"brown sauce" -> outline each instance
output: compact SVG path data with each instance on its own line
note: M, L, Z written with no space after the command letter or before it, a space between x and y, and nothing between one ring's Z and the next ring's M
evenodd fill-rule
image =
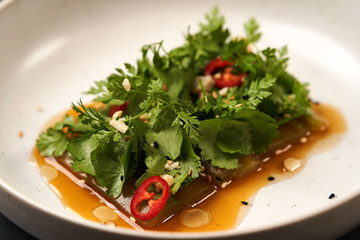
M292 172L285 169L284 164L284 159L293 158L299 159L302 167L310 154L328 149L335 145L340 135L346 128L346 124L340 113L332 107L325 105L314 105L313 110L319 118L320 118L326 123L327 127L319 131L314 132L306 136L306 140L292 145L280 154L274 155L262 163L261 167L256 171L248 174L238 180L233 181L224 188L219 187L216 191L220 193L213 194L208 198L194 207L201 210L200 221L208 221L204 225L194 228L184 226L181 222L189 208L183 210L177 213L170 219L159 226L155 226L150 230L161 231L179 231L183 232L206 231L214 231L231 229L239 223L246 213L251 208L252 202L252 197L257 191L271 182L275 182L286 179L301 170L301 167ZM111 226L117 226L136 229L141 231L143 229L118 210L100 194L93 191L60 164L53 158L44 158L35 147L33 154L41 173L47 181L50 187L59 197L66 209L77 214L86 219L99 222ZM68 114L75 114L69 110ZM269 177L275 178L270 181Z

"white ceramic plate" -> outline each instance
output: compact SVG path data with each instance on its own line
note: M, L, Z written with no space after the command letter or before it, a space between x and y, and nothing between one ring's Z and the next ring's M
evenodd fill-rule
M0 209L2 213L34 236L47 239L76 239L80 236L89 239L150 238L217 238L268 239L272 238L313 239L329 239L337 237L360 223L360 121L358 96L360 88L360 33L357 28L360 24L359 1L220 1L127 1L63 0L13 1L5 0L0 3L0 101L1 105L0 130ZM288 44L291 61L289 71L302 80L310 83L311 97L339 108L347 120L348 130L334 149L309 157L306 167L297 175L289 180L266 187L257 194L252 209L243 222L234 230L223 232L197 234L138 232L117 228L113 229L75 217L66 212L60 202L43 181L35 167L29 162L30 154L42 125L51 117L69 107L72 101L77 101L83 91L87 90L94 80L102 79L125 62L134 62L139 56L139 49L144 44L165 40L165 47L170 48L181 44L188 25L195 31L198 23L215 4L219 5L233 34L241 34L243 22L254 15L260 23L263 36L260 46L280 46ZM338 196L330 201L327 196L334 192ZM24 132L23 138L18 137L19 130ZM44 108L43 112L36 111L38 106Z

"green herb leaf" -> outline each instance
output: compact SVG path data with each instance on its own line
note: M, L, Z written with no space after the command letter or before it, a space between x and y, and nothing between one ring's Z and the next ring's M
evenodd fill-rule
M199 146L201 150L201 155L207 160L211 160L211 164L218 167L223 168L232 169L237 168L238 164L238 159L243 154L237 153L230 153L222 151L219 147L217 143L218 133L220 132L235 120L223 119L211 119L200 122L199 131L200 136L199 139Z
M97 181L100 185L107 188L106 194L115 198L121 194L123 185L127 177L126 170L128 166L126 165L130 161L129 156L130 158L129 149L130 145L124 142L116 142L112 141L108 143L100 142L98 146L91 154L92 163L94 167Z
M181 144L183 140L183 136L182 136L178 126L174 126L176 127L170 127L163 130L159 132L148 132L146 135L146 141L148 144L152 144L157 141L159 151L163 153L163 154L171 159L175 160L180 154L181 150Z

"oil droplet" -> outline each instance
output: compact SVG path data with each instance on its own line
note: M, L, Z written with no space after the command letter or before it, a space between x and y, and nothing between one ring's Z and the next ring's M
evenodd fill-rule
M181 212L180 217L180 223L185 226L191 228L196 228L204 226L211 222L211 216L209 212L200 208L192 208L190 209L186 209Z
M112 221L114 222L117 220L118 216L114 211L114 210L106 206L100 206L96 208L95 208L92 212L95 217L100 220L100 222L104 223L108 221Z
M292 172L301 167L303 164L301 160L294 158L290 158L292 157L285 159L284 162L284 166L287 170Z
M49 182L54 179L58 176L58 171L54 168L50 166L46 165L42 165L44 166L41 166L40 171L41 175L45 178L45 180Z

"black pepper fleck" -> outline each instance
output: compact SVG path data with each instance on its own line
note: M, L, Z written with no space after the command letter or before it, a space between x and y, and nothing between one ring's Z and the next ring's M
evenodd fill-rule
M269 179L267 180L271 181L275 180L275 177L271 176L267 178Z
M245 100L249 99L249 95L245 95L241 97L244 99Z
M248 205L248 202L244 201L242 201L240 202L244 205Z
M331 199L335 197L335 194L333 193L331 193L328 198Z

